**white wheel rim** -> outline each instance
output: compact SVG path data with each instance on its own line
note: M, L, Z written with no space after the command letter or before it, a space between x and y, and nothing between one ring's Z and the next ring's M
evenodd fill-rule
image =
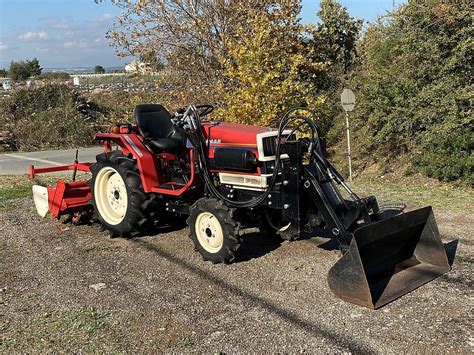
M195 229L198 240L200 244L207 252L212 253L217 253L222 247L224 241L224 237L222 228L220 223L216 217L212 213L208 212L201 212L197 217L195 224Z
M120 174L112 167L104 167L98 172L94 186L94 197L98 211L104 221L111 225L117 225L123 220L127 211L128 199L126 186L124 181Z

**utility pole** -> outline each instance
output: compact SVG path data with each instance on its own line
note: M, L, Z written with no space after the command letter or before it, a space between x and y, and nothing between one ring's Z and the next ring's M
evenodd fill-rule
M347 143L348 160L349 172L349 180L352 181L352 166L351 151L350 132L348 115L348 111L346 111L345 114L346 123Z

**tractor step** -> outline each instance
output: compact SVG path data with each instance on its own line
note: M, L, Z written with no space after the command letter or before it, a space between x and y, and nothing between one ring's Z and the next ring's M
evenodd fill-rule
M159 189L170 190L178 190L183 189L186 185L184 184L172 182L170 182L158 186L157 188Z

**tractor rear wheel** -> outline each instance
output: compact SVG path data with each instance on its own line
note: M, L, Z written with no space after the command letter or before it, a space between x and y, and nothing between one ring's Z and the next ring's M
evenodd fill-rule
M120 150L100 154L96 157L97 162L90 167L92 176L88 183L91 189L93 198L91 202L94 208L94 216L112 236L130 237L143 231L151 224L151 207L153 200L152 196L145 194L142 186L141 179L135 162L131 157L125 156Z
M213 198L200 198L191 208L190 215L187 220L190 231L190 237L194 244L196 249L202 256L204 260L208 260L217 263L231 262L235 257L241 243L241 239L239 235L240 224L235 220L234 215L235 210L228 207L221 201Z

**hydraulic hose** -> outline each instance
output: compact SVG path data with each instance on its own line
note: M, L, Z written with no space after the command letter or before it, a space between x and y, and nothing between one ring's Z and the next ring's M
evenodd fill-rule
M306 108L296 107L286 112L280 121L278 130L275 163L275 167L267 188L261 194L246 201L234 201L221 194L215 186L210 175L207 163L205 138L200 121L197 119L196 135L191 135L191 140L194 146L196 146L198 151L198 161L202 177L209 192L217 198L224 201L228 205L232 207L243 208L249 208L254 207L260 204L267 198L275 184L280 170L281 142L281 137L285 129L292 123L298 120L304 120L291 132L293 133L303 125L308 124L312 132L312 143L319 140L318 130L317 126L313 120L305 116L299 115L291 117L289 115L293 112L300 110L304 110L311 113L314 118L315 116L314 112Z

